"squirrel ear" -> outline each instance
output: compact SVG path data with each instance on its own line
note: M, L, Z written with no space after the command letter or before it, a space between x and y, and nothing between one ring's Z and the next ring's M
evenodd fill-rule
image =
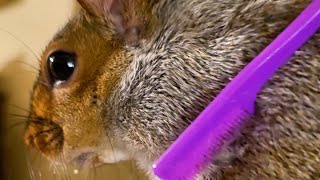
M153 23L147 21L151 21L152 17L151 12L151 3L149 3L149 0L78 0L78 2L82 7L84 9L90 14L105 19L110 20L119 34L125 36L125 38L129 43L133 43L139 39L141 34L145 32L148 27L146 27Z
M124 25L125 27L123 16L123 9L122 0L77 0L78 2L82 7L84 9L90 14L104 19L108 19L112 22L119 32L119 33L123 33L125 28Z

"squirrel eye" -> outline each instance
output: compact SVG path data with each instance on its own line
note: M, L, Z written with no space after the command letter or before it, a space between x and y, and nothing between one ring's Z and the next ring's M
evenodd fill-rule
M47 66L50 77L51 80L54 85L58 85L68 80L72 75L76 66L76 58L75 54L62 51L57 51L55 52L54 52L48 57L47 62Z

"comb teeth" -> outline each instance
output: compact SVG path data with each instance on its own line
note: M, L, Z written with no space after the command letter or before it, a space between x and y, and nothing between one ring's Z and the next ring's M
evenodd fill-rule
M191 131L184 134L188 134L188 138L185 139L183 135L175 142L158 162L153 166L155 174L159 176L162 180L190 179L190 177L195 177L197 173L204 169L207 165L220 151L224 144L232 139L235 133L245 123L244 119L246 119L251 115L239 104L229 104L230 109L223 108L214 112L222 114L215 115L216 119L209 119L212 123L206 124L203 120L199 120L194 126L197 126L197 131ZM183 148L188 144L190 148ZM166 164L166 166L161 166L161 164ZM175 170L179 168L179 172ZM202 118L200 115L198 119Z
M215 136L217 138L214 140L220 144L217 144L217 149L227 141L230 141L237 131L239 131L244 124L244 119L248 119L250 116L250 114L244 112L247 112L243 110L238 111L240 112L230 112L232 113L232 117L229 117L228 121L226 121L221 125L221 129L224 129L224 131L220 131L218 128L217 131L221 132ZM213 149L211 149L214 151L217 151Z
M244 112L247 112L243 110L238 107L234 108L238 108L230 112L230 116L226 116L228 117L228 121L224 121L221 125L217 127L216 132L211 136L214 136L214 140L212 141L212 145L210 149L213 153L215 152L219 152L221 148L224 144L232 139L237 132L238 134L237 130L238 132L244 124L245 122L244 120L249 118L250 114ZM217 154L211 154L211 156L215 156Z

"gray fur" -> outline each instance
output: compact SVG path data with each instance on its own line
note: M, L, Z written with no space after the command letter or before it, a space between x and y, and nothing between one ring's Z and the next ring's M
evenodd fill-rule
M114 111L113 132L130 151L134 158L142 168L149 172L151 165L216 95L234 76L293 20L310 1L306 0L162 0L153 8L160 21L160 27L153 35L152 39L141 43L139 47L133 48L128 48L128 54L133 60L115 91L113 97L109 102ZM265 86L256 101L257 113L238 138L224 151L225 155L221 155L223 163L213 163L206 171L199 175L199 179L214 179L218 178L245 179L320 179L320 62L320 35L319 33L294 55L290 63L284 66Z

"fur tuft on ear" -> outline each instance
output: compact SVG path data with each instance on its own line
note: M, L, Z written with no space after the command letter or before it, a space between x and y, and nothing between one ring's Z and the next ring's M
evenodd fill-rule
M105 19L110 20L119 34L125 37L126 41L130 44L136 43L140 39L142 34L147 34L147 29L150 30L153 23L154 18L151 12L152 5L153 3L148 2L151 0L78 0L78 2L82 7L84 9L90 14L97 17Z

